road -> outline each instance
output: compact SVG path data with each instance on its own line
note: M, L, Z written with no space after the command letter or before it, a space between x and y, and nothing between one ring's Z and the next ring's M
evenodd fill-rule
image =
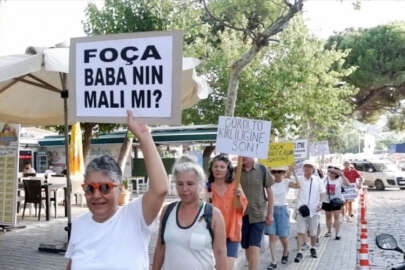
M382 250L377 247L375 243L375 236L381 233L390 233L395 237L402 248L405 248L405 190L391 190L381 191L369 190L367 194L367 211L366 215L368 224L367 228L368 232L369 258L372 269L377 270L388 269L403 262L403 257L399 252Z

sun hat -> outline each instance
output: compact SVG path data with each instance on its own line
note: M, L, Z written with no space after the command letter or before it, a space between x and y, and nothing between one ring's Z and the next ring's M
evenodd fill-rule
M307 166L305 165L310 166L312 166L315 170L317 166L316 166L315 162L314 162L311 160L307 160L303 162L303 166Z

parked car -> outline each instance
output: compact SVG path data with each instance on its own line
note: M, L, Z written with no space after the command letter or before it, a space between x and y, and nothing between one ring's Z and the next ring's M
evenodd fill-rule
M379 190L383 190L387 187L394 187L398 188L405 189L405 172L401 171L399 167L393 163L387 160L353 160L350 161L363 178L364 180L364 185L370 187L374 187Z

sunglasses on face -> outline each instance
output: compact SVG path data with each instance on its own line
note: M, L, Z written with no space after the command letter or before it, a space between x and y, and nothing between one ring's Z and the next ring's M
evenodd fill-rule
M82 187L85 193L90 195L95 193L94 192L98 189L102 194L106 195L110 193L113 188L118 186L117 184L109 182L105 182L107 183L96 183L82 184Z
M271 174L278 174L285 173L285 171L281 170L271 170Z

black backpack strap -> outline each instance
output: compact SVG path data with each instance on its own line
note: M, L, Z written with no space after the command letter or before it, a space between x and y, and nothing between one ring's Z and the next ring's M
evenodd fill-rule
M171 212L178 202L176 201L171 203L166 207L166 210L161 221L161 228L160 233L161 243L164 244L165 244L164 238L164 234L167 221L168 218Z
M206 223L206 225L211 237L212 243L213 245L214 237L214 236L212 228L212 221L213 209L213 205L210 203L205 203L204 211L203 216Z

